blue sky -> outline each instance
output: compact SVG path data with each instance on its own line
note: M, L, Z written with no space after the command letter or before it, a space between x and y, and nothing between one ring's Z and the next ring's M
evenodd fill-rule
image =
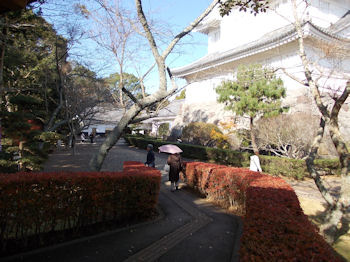
M205 10L210 4L212 0L144 0L143 3L145 13L149 12L152 14L152 18L161 21L165 21L170 29L175 33L179 32ZM101 49L90 39L83 38L77 43L75 43L70 55L72 59L78 60L86 64L100 76L105 77L112 73L116 72L117 68L114 64L111 55L104 52L99 53ZM170 68L174 68L188 64L203 56L207 53L207 37L202 34L193 32L190 36L187 36L182 40L175 53L168 57L167 62ZM51 0L51 4L43 5L43 15L48 21L54 24L58 32L64 35L65 28L65 24L81 23L81 19L68 14L67 18L59 14L65 14L64 7L60 12L56 10L59 5L55 5L55 0ZM148 92L152 92L156 90L158 85L158 76L156 70L153 71L146 80L146 85ZM134 9L134 1L130 0L123 0L123 4ZM70 5L79 1L67 1L71 2L65 6L66 9L73 10ZM127 71L134 74L134 69L130 68ZM140 71L147 71L146 66ZM148 58L151 62L151 53Z

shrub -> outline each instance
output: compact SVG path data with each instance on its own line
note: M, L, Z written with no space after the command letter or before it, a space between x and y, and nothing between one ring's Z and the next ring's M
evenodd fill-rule
M170 142L133 136L126 136L125 139L131 145L145 149L149 143L153 144L156 151L159 146L166 144L175 144L183 150L182 156L188 158L206 161L212 161L216 163L234 166L237 167L249 167L251 153L207 147L187 144ZM263 170L268 173L277 176L289 177L295 179L302 179L309 176L305 160L284 158L273 156L260 155L260 162ZM340 164L338 159L318 159L314 161L316 167L322 174L336 175L340 175Z
M291 158L301 159L306 157L313 141L313 138L316 134L319 124L319 117L313 116L311 114L299 113L294 114L285 114L269 118L262 118L258 120L256 124L257 126L255 132L256 134L258 147L263 150L269 151L278 156L285 156Z
M255 172L242 168L234 168L198 162L186 163L186 176L188 180L188 185L204 193L209 197L217 201L226 207L233 206L239 206L244 214L244 228L240 248L240 257L241 261L298 261L302 262L315 261L343 261L335 255L333 250L317 232L316 228L308 219L300 207L298 199L294 191L283 179Z
M227 139L216 125L208 123L200 122L195 122L190 124L183 128L182 135L182 140L190 144L212 147L216 147L217 146L222 148L229 145Z
M0 234L0 249L4 252L9 243L16 243L16 250L26 247L30 238L31 245L35 242L38 247L43 240L45 235L70 230L78 232L87 226L108 221L123 222L147 217L154 213L158 199L160 184L160 172L136 163L125 163L125 170L121 172L84 172L68 173L64 172L56 173L18 173L10 175L0 174L0 188L1 192L0 203L0 223L2 227Z
M163 123L159 126L158 135L161 137L166 137L168 135L169 131L169 123Z
M62 135L55 132L43 132L39 135L35 136L35 139L42 142L45 142L51 145L51 146L55 146L56 145L58 140L61 139L63 139L63 137Z

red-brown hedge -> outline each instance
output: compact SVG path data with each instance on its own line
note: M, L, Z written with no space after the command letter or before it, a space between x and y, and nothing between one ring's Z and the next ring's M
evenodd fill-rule
M0 247L4 252L8 241L18 240L24 247L27 239L36 236L40 237L43 233L70 229L77 230L85 226L106 221L126 222L130 219L145 217L153 214L157 204L161 178L159 170L149 168L134 162L124 163L125 171L121 172L79 172L69 173L65 172L49 173L32 173L0 174Z
M240 253L240 257L241 261L297 261L303 262L316 261L320 262L333 261L342 261L325 241L318 233L316 228L308 219L301 209L298 199L294 191L283 179L260 173L247 170L249 169L228 167L198 162L186 163L186 177L188 181L188 185L195 188L201 192L206 194L211 198L227 205L239 205L245 210L244 221L244 228L241 240Z

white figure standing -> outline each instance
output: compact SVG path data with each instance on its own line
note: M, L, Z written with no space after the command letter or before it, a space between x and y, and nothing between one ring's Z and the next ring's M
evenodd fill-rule
M260 165L260 161L258 155L258 153L255 153L255 155L250 156L250 170L253 171L258 172L256 171L261 172L262 172L261 166Z

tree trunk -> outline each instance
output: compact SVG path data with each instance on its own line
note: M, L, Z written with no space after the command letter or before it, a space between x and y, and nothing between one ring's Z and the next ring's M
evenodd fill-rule
M7 19L6 15L0 20L4 20L0 22L4 23L3 24L3 28L1 29L0 40L1 41L0 48L0 100L1 98L0 103L2 100L2 98L5 93L3 79L3 75L4 59L6 46L7 30L8 32L7 23Z
M125 106L123 96L124 79L123 74L122 65L120 68L121 69L119 75L120 75L119 78L120 76L119 83L119 97L121 106L124 107L124 111L125 110Z
M4 24L2 30L1 28L0 39L1 42L0 47L0 109L2 110L3 99L4 99L5 94L5 90L3 80L3 74L4 60L6 44L7 32L8 28L7 27L7 19L6 15L0 20L4 20L3 23ZM1 121L1 117L0 119L0 153L2 150L2 134Z
M321 227L321 231L329 243L333 243L336 239L338 232L338 225L345 216L347 214L350 203L350 177L349 173L350 167L350 155L345 143L341 135L339 130L338 119L339 112L343 104L344 104L350 93L350 81L348 81L342 95L336 100L331 112L330 116L329 125L330 134L334 145L337 151L339 158L341 169L341 187L340 194L339 198L333 206L331 206L330 210L325 220L325 223Z
M310 63L307 58L304 46L302 26L297 13L297 7L296 0L292 0L293 9L293 13L295 20L295 27L298 35L299 53L302 63L306 80L312 92L313 98L322 116L321 118L320 129L314 140L309 156L306 161L309 172L322 195L329 205L327 217L320 229L326 240L328 242L332 244L336 239L338 231L338 225L347 212L347 209L350 203L350 180L349 171L350 167L349 152L343 140L339 131L338 120L338 116L339 112L349 95L350 91L350 82L349 80L341 96L334 99L334 104L331 111L328 110L327 106L323 103L318 84L314 79L310 67ZM316 156L319 145L323 136L325 124L329 126L331 138L339 157L341 168L341 186L340 197L338 200L332 197L323 183L314 167L314 160Z
M93 171L99 171L101 168L105 158L110 149L112 148L119 139L123 133L124 130L131 121L139 114L142 109L137 105L136 104L131 107L121 119L118 124L108 136L99 149L98 153L94 155L90 162L90 166Z
M161 55L160 54L156 43L147 20L143 11L141 0L135 0L135 2L138 18L145 32L145 36L148 42L157 65L159 81L159 87L157 92L140 100L134 97L131 93L124 89L124 93L130 97L130 98L135 104L127 111L118 124L109 135L101 146L98 152L93 157L90 162L90 166L92 170L99 171L108 152L118 140L127 126L142 110L153 105L158 102L159 102L168 97L176 92L177 88L175 81L170 73L169 76L173 86L173 90L167 91L167 87L166 66L165 61L168 56L175 46L183 37L191 32L214 8L220 0L213 0L212 4L196 19L180 33L174 37L172 41Z
M256 139L254 131L254 126L253 121L254 121L253 117L250 117L250 129L251 141L253 150L256 155L257 153L258 155L259 151L258 147L256 143Z
M323 182L314 165L314 161L317 156L317 152L321 143L324 134L325 128L325 122L324 118L320 118L320 126L316 135L313 142L309 155L306 160L306 162L307 168L309 173L313 179L317 187L321 194L328 204L328 205L333 206L335 202L333 196L329 193L327 188L325 187Z

